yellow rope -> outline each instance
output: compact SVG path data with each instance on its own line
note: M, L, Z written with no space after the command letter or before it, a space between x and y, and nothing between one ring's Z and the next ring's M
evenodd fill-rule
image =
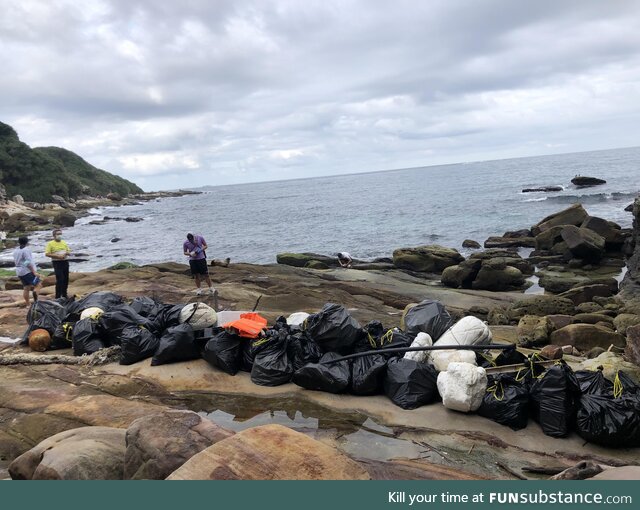
M498 401L502 401L504 398L504 390L503 386L501 382L498 382L493 385L494 386L488 387L486 391L493 394L494 398ZM499 388L501 391L501 395L499 398L497 393L498 393Z
M624 388L621 381L620 380L619 375L619 371L617 371L616 374L614 381L614 385L613 392L614 398L619 398L622 396Z

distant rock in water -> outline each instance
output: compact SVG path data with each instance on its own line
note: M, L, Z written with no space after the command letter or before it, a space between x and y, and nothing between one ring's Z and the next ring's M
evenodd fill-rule
M558 192L563 190L564 189L560 186L544 186L546 187L530 188L526 188L522 190L523 193L538 192Z
M115 237L111 239L112 244L113 243L121 241L121 238Z
M575 176L571 181L571 183L579 187L587 187L599 185L606 184L606 180L601 179L593 177L581 176Z
M463 241L462 246L464 248L473 249L477 249L481 248L481 245L476 241L469 239L467 239Z

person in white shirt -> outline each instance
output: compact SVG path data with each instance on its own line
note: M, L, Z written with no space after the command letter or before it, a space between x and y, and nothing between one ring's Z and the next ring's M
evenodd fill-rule
M19 245L14 251L13 256L16 269L16 274L21 280L23 287L23 295L26 306L29 306L29 294L32 293L34 301L38 301L38 293L42 287L41 276L38 272L31 250L27 246L29 242L28 237L21 237L18 239Z
M351 256L348 252L340 252L338 253L337 254L338 260L341 266L342 267L347 268L351 268L352 266L353 260Z

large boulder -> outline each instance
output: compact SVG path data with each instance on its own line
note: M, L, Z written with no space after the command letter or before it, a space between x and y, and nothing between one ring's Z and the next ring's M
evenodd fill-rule
M370 478L367 472L358 464L337 450L306 435L283 426L272 424L248 429L219 442L197 454L170 475L167 479L172 480L353 480L364 480Z
M535 237L525 237L519 238L503 237L493 236L484 241L484 248L497 248L520 247L536 247Z
M599 262L603 257L605 249L605 239L601 236L591 230L571 225L567 225L562 229L561 234L562 238L567 245L567 247L576 258L591 262Z
M536 250L546 250L548 251L552 249L554 245L555 245L562 241L561 233L564 226L555 226L538 234L535 238L535 246Z
M570 345L581 351L585 352L595 347L600 347L604 349L608 349L610 345L623 348L626 342L623 336L608 329L591 324L572 324L553 332L550 336L550 343L561 346Z
M235 433L221 427L191 411L167 410L160 413L146 416L134 421L126 431L126 450L124 468L124 479L150 479L163 480L197 453Z
M589 187L599 185L606 184L607 181L605 180L593 177L576 175L571 181L571 183L580 188L585 187Z
M410 248L404 248L396 249L393 253L393 262L396 267L418 272L440 273L447 267L459 264L465 259L457 250L437 245L427 245Z
M555 226L564 225L572 225L577 226L581 225L588 215L586 211L581 204L577 203L563 210L546 217L537 224L533 226L531 230L534 236L536 236L545 231Z
M617 332L623 335L627 335L627 331L632 327L640 324L640 315L624 313L618 315L613 319L613 323Z
M455 288L471 288L472 284L476 277L482 265L482 260L475 258L469 258L456 265L445 268L441 276L441 281L445 286Z
M473 249L480 249L481 247L480 243L474 240L469 239L465 239L462 243L462 247L464 248Z
M587 302L591 302L597 297L609 297L615 294L619 288L616 280L612 279L616 284L612 284L609 280L607 283L595 283L573 287L565 292L562 293L558 296L569 299L576 305Z
M604 238L607 250L619 250L622 246L628 234L620 229L619 226L602 218L589 216L584 221L581 226L581 228L586 228L594 232Z
M549 336L553 330L553 323L546 317L540 317L532 315L526 315L519 320L517 328L518 340L518 344L524 347L541 346L546 345L549 341Z
M502 261L492 262L494 261L484 261L472 285L472 289L477 290L502 291L520 290L525 284L525 278L520 270L512 266L508 266Z
M594 371L601 367L603 368L603 375L608 379L613 381L618 371L622 369L636 384L640 384L640 367L633 363L624 360L622 356L613 352L607 351L601 353L596 357L583 361L578 367L579 370L589 370Z
M24 205L24 201L25 203L23 196L19 194L18 194L14 196L13 195L12 201L19 205Z
M627 271L621 284L621 297L626 300L633 301L640 305L640 197L635 199L633 209L633 234L632 243L634 247L632 254L627 261Z
M638 324L627 328L626 333L627 337L626 341L625 354L628 360L637 365L640 365L640 324Z
M64 211L55 216L54 221L53 219L54 224L59 225L62 227L70 227L74 226L76 219L77 219L75 215L67 211Z
M14 460L9 467L9 473L13 479L36 480L123 480L125 451L125 430L111 427L82 427L61 432L43 441Z
M535 315L539 316L554 315L573 315L575 310L573 302L565 298L551 295L539 295L537 296L529 297L516 300L511 306L508 312L509 316L513 319L518 319L525 315Z
M277 263L297 267L304 267L311 262L316 261L321 262L329 266L335 267L339 265L337 259L323 255L312 253L281 253L276 256Z
M516 268L526 275L533 275L536 267L527 260L522 258L517 252L501 249L488 249L484 251L472 254L463 264L467 262L474 263L478 260L481 260L483 264L489 260L495 267L497 263L506 266L511 266Z

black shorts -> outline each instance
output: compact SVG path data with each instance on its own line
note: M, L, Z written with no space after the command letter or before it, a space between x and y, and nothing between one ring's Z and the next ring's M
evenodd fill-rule
M195 260L189 260L189 263L192 275L208 275L208 268L206 259L197 259Z

